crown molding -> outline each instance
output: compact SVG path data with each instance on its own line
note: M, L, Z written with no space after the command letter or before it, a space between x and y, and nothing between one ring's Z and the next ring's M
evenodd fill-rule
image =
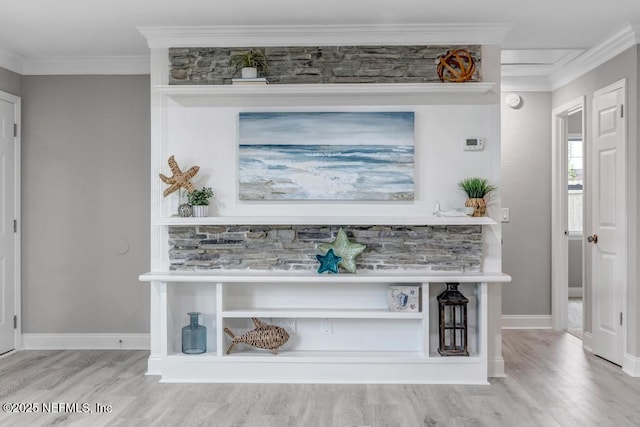
M205 26L183 27L137 27L141 34L146 37L150 48L189 47L223 47L282 46L325 45L337 46L346 45L374 45L378 44L393 45L427 44L431 45L462 44L501 45L507 32L512 28L512 24L473 24L453 23L449 24L376 25L301 25L279 26Z
M571 62L561 69L549 75L549 81L552 90L555 90L573 81L601 65L635 45L639 43L640 25L636 24L633 25L628 23L619 30Z
M501 79L501 92L548 92L552 90L548 79L546 76L503 76Z
M22 75L115 75L150 74L150 63L149 56L89 56L87 57L51 57L31 58L24 60L23 71Z
M25 58L15 53L6 50L0 49L0 67L4 68L19 74L23 74L23 70Z

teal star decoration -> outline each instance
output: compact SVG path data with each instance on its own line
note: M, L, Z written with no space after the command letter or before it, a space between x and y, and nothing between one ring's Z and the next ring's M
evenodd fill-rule
M316 255L317 260L321 263L317 271L318 273L322 273L326 271L336 274L338 273L339 265L343 258L335 255L333 249L329 249L326 255Z
M357 243L351 243L348 238L347 235L341 227L335 239L332 243L319 244L319 248L322 250L326 250L333 249L338 256L342 257L342 262L340 266L351 273L356 273L356 266L355 257L361 253L366 249L366 245Z

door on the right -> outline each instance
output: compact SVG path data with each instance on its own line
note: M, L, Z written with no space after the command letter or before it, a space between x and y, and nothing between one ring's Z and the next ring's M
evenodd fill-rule
M592 198L591 209L592 225L591 234L586 229L591 253L592 273L593 353L621 366L623 360L624 342L623 326L625 309L626 275L626 139L625 79L594 92L593 102L593 134L591 140L591 190Z

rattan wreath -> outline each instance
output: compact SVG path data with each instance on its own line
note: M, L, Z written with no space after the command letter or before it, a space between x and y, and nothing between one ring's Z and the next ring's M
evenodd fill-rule
M447 53L439 57L437 72L438 76L442 82L465 82L472 79L476 70L475 61L470 52L464 49L457 49L446 52Z

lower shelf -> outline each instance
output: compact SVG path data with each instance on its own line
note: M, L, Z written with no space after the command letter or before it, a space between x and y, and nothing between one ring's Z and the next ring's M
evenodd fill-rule
M284 309L251 309L239 310L226 310L222 312L222 318L246 318L255 317L290 318L316 318L369 319L422 319L424 316L422 312L392 312L385 309Z

